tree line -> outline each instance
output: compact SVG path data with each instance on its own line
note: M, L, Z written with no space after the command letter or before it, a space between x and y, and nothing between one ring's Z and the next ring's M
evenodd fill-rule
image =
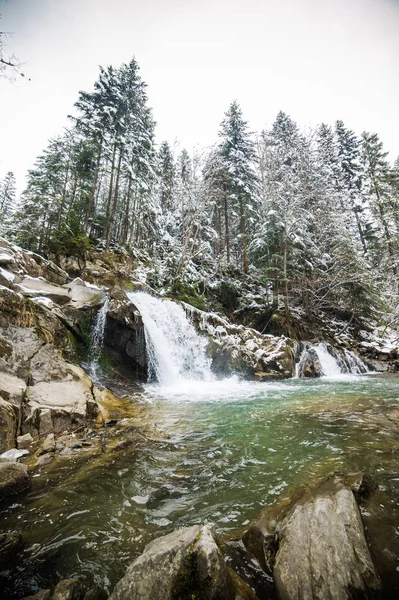
M270 289L272 307L289 313L293 296L308 312L337 308L356 314L369 314L380 307L382 301L397 307L399 256L399 160L390 165L378 134L365 132L359 137L339 120L333 126L322 124L313 131L304 133L290 116L280 111L271 127L257 134L250 131L238 103L233 101L224 116L215 145L192 156L184 149L177 153L166 141L157 146L154 138L155 124L137 62L133 60L119 68L102 68L91 92L79 92L69 127L60 135L52 139L28 174L26 189L16 204L11 173L0 185L0 221L3 233L24 247L45 254L83 254L93 242L107 249L117 245L145 254L159 271L161 284L190 277L194 264L197 271L209 261L218 265L230 265L263 278Z

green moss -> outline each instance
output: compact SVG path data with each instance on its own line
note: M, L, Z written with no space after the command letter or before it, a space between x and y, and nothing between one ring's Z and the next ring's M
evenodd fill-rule
M179 301L184 302L191 305L200 310L206 311L207 307L206 300L204 296L198 292L197 288L186 283L180 282L175 282L172 287L170 292L172 297Z
M197 572L195 549L197 543L201 535L199 531L193 543L190 547L184 560L183 565L178 574L172 592L172 600L205 600L200 590Z

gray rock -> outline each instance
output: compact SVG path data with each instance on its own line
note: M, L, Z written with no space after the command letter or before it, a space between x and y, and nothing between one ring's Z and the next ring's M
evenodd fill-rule
M31 277L27 276L19 283L13 285L14 290L21 293L27 297L36 297L38 296L48 298L54 302L61 305L68 303L70 301L70 297L68 293L68 290L61 286L49 283L42 277Z
M211 526L193 526L172 533L166 536L153 540L145 549L142 555L132 563L123 579L116 586L109 600L175 600L182 598L200 597L206 600L233 600L235 596L233 584L229 572L214 538Z
M22 464L11 462L4 463L0 463L0 501L12 496L28 492L31 488L31 480L26 466Z
M14 447L17 428L17 419L16 414L11 404L0 398L0 453L8 450Z
M25 455L29 454L29 451L25 449L21 449L13 448L1 454L0 457L3 461L6 460L15 461Z
M28 433L24 435L22 435L17 437L17 443L18 449L26 449L30 447L32 445L33 441L33 437Z
M309 348L304 351L298 366L298 376L302 378L316 378L321 377L323 373L320 361L315 349Z
M274 570L274 576L279 598L283 600L345 600L355 598L376 598L382 586L376 571L365 539L362 521L353 493L341 480L336 478L327 482L306 496L291 509L281 524L279 535L279 545Z
M53 433L49 434L48 434L43 443L41 448L39 452L39 455L50 453L55 451L56 447L55 437Z

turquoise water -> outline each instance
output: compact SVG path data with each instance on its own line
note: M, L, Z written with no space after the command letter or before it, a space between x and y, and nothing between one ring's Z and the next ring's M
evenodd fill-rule
M2 597L22 597L63 577L75 576L110 591L127 566L153 537L167 533L178 527L212 521L218 530L228 535L248 524L265 504L276 502L289 493L292 486L307 485L333 473L363 471L371 474L391 493L392 502L388 533L397 538L399 524L391 514L398 507L394 481L399 465L398 411L399 407L399 379L392 377L348 377L335 380L289 381L281 383L241 383L234 379L207 383L196 382L174 389L150 385L135 399L151 428L144 437L127 426L113 440L123 439L127 446L108 452L112 441L104 438L101 451L86 458L64 457L35 472L33 493L2 511L2 528L24 530L25 551L9 573L0 577Z

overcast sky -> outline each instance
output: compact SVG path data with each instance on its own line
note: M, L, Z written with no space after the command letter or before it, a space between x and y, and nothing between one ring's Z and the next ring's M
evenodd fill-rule
M19 190L23 187L25 174L51 137L61 132L80 90L91 90L98 73L98 65L119 65L134 56L140 65L142 78L148 85L149 102L157 122L157 140L178 141L190 151L198 144L204 146L214 142L224 113L233 99L238 100L253 131L270 126L279 110L284 110L304 129L323 121L332 124L339 118L359 134L364 130L379 133L392 160L399 155L399 0L0 0L1 30L15 33L7 41L6 51L12 52L25 63L24 69L31 81L23 80L13 84L0 78L0 178L9 170L15 171Z

